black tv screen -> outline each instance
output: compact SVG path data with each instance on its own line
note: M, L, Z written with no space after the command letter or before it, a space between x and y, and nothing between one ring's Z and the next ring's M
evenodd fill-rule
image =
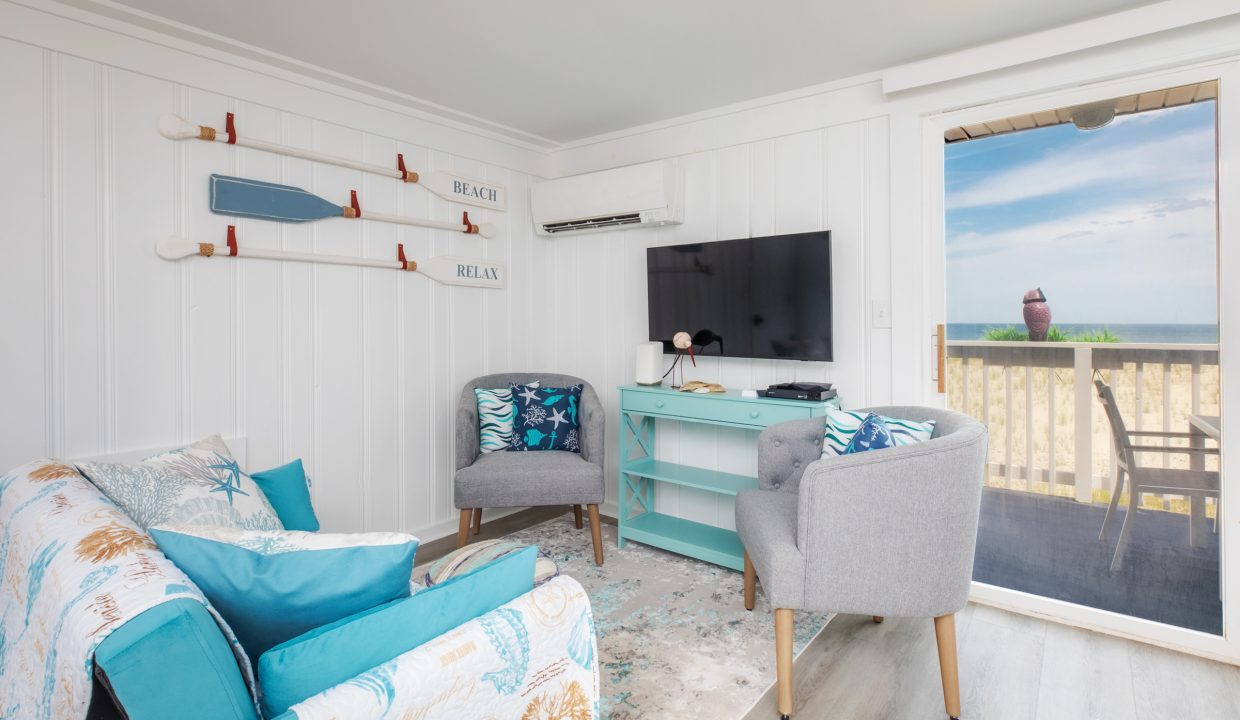
M832 361L832 325L830 232L822 231L806 233L648 248L647 257L650 340L663 342L665 352L673 353L672 337L681 330L693 335L695 355Z

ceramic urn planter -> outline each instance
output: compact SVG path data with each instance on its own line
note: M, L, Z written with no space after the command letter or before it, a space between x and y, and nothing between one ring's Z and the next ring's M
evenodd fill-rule
M1025 293L1023 300L1023 317L1028 330L1028 340L1033 341L1045 341L1051 322L1052 315L1045 296L1039 287Z

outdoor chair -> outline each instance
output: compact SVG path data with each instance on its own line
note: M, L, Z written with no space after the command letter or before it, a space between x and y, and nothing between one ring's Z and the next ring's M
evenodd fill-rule
M1105 540L1108 526L1117 507L1127 478L1129 487L1127 508L1110 568L1113 573L1121 569L1139 506L1141 493L1175 494L1189 497L1191 507L1189 518L1190 542L1203 531L1205 498L1220 496L1220 477L1218 471L1157 467L1139 464L1137 457L1142 453L1218 455L1218 448L1161 445L1157 446L1136 444L1133 438L1192 439L1201 437L1188 432L1128 430L1120 413L1111 386L1096 378L1095 385L1111 428L1117 477L1099 535L1099 540Z

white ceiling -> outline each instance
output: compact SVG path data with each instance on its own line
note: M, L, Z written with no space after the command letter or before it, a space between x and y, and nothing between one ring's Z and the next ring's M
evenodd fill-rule
M685 0L452 2L353 0L119 0L68 0L72 3L254 57L270 52L328 71L454 110L466 122L515 131L529 141L563 143L767 95L875 71L899 64L1146 4L1150 0L871 0L860 2L789 0ZM220 36L203 40L194 28ZM136 18L129 8L151 15ZM163 23L162 17L189 28Z

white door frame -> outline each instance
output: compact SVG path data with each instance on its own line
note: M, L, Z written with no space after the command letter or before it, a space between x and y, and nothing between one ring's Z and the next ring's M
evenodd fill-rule
M1228 60L1145 74L922 116L922 144L925 281L924 327L927 334L945 318L944 131L952 127L1153 90L1212 80L1219 81L1218 114L1218 285L1220 344L1220 387L1225 389L1220 405L1225 428L1228 418L1240 416L1240 358L1240 323L1240 309L1228 313L1228 307L1240 308L1240 61ZM1222 637L981 583L974 582L970 598L976 602L1240 665L1240 511L1235 507L1240 496L1240 434L1223 434L1221 457L1222 495L1230 500L1221 504L1220 555L1224 600ZM927 385L927 404L942 405L946 400Z

